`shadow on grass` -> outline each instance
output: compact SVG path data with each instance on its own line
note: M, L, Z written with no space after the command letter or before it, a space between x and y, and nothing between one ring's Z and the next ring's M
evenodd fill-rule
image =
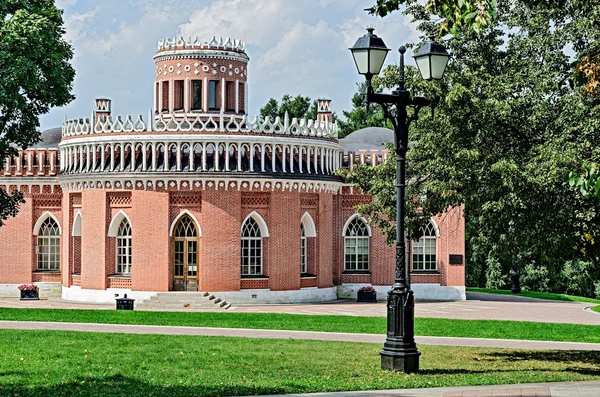
M26 387L22 385L8 385L0 383L0 396L19 396L36 397L61 396L76 397L91 396L114 397L132 396L151 397L167 396L172 397L184 397L254 395L277 394L286 393L283 387L269 387L234 385L225 385L218 387L211 385L194 385L190 386L182 385L156 385L120 375L103 378L82 378L71 380L66 383L53 385Z
M571 372L583 375L596 376L600 376L600 354L595 351L507 351L505 352L497 352L485 354L480 360L485 361L526 362L538 361L555 363L568 365L566 368L560 369L550 367L546 368L527 369L528 372L537 372L562 371ZM524 368L516 368L514 369L499 369L481 370L459 369L442 369L420 370L418 374L425 375L457 375L474 374L522 372ZM580 365L585 365L588 367L580 367ZM594 366L597 368L591 368L588 366Z

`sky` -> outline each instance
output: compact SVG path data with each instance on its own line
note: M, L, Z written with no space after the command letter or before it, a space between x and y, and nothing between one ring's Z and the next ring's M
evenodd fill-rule
M111 98L113 115L142 114L145 119L153 99L153 86L155 75L153 58L159 39L174 36L210 38L220 36L243 40L250 59L248 70L249 94L249 114L252 118L271 97L279 99L285 94L309 96L314 99L322 97L332 99L333 110L341 116L341 111L351 109L351 97L356 91L356 83L365 80L357 72L349 49L364 32L367 25L373 25L391 51L386 63L398 63L397 48L404 44L418 41L419 35L410 19L398 12L383 18L370 17L363 9L373 5L375 0L99 0L57 0L57 6L64 9L66 38L74 47L73 65L76 71L73 94L77 98L67 106L53 109L41 118L41 130L60 126L65 118L91 117L95 98Z

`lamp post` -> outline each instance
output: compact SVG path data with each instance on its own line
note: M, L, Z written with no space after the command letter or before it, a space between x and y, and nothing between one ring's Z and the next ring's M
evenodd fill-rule
M383 349L380 353L382 369L392 371L415 372L419 370L419 353L414 338L414 297L410 285L407 266L404 232L405 228L404 216L405 198L405 160L408 147L408 131L410 123L416 119L420 109L431 104L428 99L421 97L413 97L405 87L404 62L405 47L400 47L400 71L398 88L390 94L374 94L371 84L372 77L379 74L389 50L385 45L382 39L374 34L374 28L368 28L366 34L358 39L354 46L350 48L359 73L366 77L365 104L374 103L381 105L385 116L391 121L394 127L394 141L396 157L396 251L395 282L388 294L387 301L387 334ZM430 39L414 56L417 65L424 80L441 79L450 57L444 47ZM407 108L412 107L415 111L408 117Z

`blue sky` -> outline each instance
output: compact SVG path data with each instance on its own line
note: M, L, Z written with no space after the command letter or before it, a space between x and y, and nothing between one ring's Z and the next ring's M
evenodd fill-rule
M383 19L369 16L363 9L372 5L375 0L98 0L57 0L57 5L65 10L66 39L73 43L75 55L72 63L76 70L74 89L75 100L66 107L53 109L41 119L41 130L61 125L65 115L69 118L91 117L94 98L107 97L113 100L113 114L147 115L153 96L154 64L152 59L159 39L174 36L229 37L245 41L250 59L249 70L249 114L253 117L270 97L280 98L285 93L332 98L334 110L341 114L341 110L351 108L351 98L361 77L357 75L348 47L352 46L368 24L375 25L377 34L383 37L388 47L395 49L401 45L418 40L418 32L408 18L397 12ZM388 57L387 63L397 63L397 52L393 50Z

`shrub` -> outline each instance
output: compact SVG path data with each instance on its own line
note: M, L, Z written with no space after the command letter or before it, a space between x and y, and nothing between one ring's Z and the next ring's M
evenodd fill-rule
M595 288L594 281L591 275L591 271L593 270L593 265L589 262L574 260L565 263L560 273L560 283L559 287L561 292L572 295L591 297L595 297Z
M550 278L548 269L544 266L541 266L534 263L529 263L522 269L520 282L527 290L539 292L550 292Z

